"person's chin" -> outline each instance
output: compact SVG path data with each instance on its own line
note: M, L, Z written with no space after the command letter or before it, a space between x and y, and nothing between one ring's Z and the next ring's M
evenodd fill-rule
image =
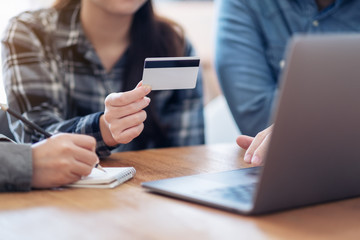
M111 14L122 16L133 15L142 7L144 3L136 5L132 2L134 0L119 4L118 4L106 7L106 10Z

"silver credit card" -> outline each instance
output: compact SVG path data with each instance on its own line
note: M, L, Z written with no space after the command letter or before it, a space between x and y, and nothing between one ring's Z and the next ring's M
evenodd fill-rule
M161 58L146 58L144 64L143 79L142 77L143 84L151 86L152 90L163 90L186 89L190 89L195 88L198 74L200 61L199 57L163 57Z

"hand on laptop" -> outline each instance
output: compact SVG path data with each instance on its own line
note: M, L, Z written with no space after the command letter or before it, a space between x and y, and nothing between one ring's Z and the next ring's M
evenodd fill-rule
M265 154L269 144L270 136L272 132L273 125L271 125L271 126L260 132L254 137L252 137L244 135L239 136L236 141L239 146L244 149L246 149L246 152L244 156L244 161L251 164L258 165L262 164L265 156Z

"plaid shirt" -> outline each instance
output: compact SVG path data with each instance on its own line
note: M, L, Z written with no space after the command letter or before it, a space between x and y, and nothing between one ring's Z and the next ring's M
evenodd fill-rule
M11 20L2 40L3 76L10 108L20 112L26 117L51 133L66 132L86 134L95 137L97 141L97 152L100 157L108 156L112 150L121 151L174 146L196 145L204 143L204 127L201 77L200 75L195 89L188 90L160 91L152 92L151 101L152 106L155 110L151 117L158 120L149 122L145 121L145 128L150 131L143 133L128 144L121 144L113 148L106 146L102 139L99 127L99 119L104 110L104 99L110 93L123 91L123 73L126 60L126 52L119 60L110 72L106 72L91 44L85 36L79 19L80 5L75 5L59 11L52 8L23 13ZM11 128L19 142L36 142L44 138L25 126L19 121L11 118ZM193 55L193 48L187 43L185 56ZM156 137L162 134L162 138Z

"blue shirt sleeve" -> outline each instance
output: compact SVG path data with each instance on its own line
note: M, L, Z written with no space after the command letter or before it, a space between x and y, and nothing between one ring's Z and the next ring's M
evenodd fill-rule
M248 1L238 0L231 0L221 1L217 1L218 7L218 17L215 66L222 89L237 124L240 130L243 134L254 136L260 131L268 126L270 116L273 103L277 93L277 87L276 78L271 71L265 52L264 39L256 19L256 15L248 5Z

